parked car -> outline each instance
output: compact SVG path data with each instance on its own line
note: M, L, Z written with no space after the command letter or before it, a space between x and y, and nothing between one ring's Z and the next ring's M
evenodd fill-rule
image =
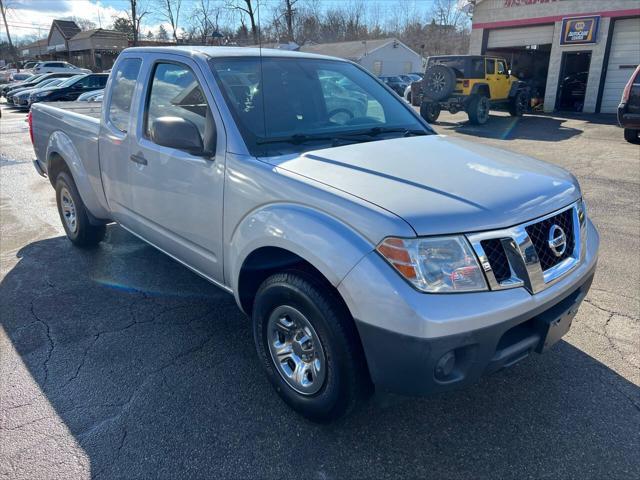
M640 144L640 66L638 66L632 74L623 91L621 101L618 108L617 115L619 125L624 129L624 137L627 142L635 144Z
M28 90L31 90L35 88L40 88L48 85L57 78L50 78L48 79L44 79L37 83L33 82L33 83L29 82L26 86L22 85L12 89L8 91L7 95L8 103L9 103L14 99L16 95Z
M64 61L44 61L36 64L33 68L35 73L43 73L66 72L70 72L75 74L84 73L92 73L90 69L81 68Z
M20 72L16 72L11 74L10 77L10 81L13 82L18 82L23 81L33 76L33 72L32 72L28 70L21 70Z
M99 89L97 90L92 90L88 92L82 94L78 96L77 101L85 101L89 102L100 101L102 100L104 89Z
M402 80L399 76L379 76L380 80L392 89L397 94L402 97L404 93L406 86L406 82Z
M421 88L412 88L413 101L420 100L420 112L423 118L431 123L436 121L443 108L454 114L460 111L466 111L470 123L480 125L488 122L490 109L508 110L512 116L521 116L526 111L528 103L528 90L526 84L510 73L505 58L475 55L448 55L446 56L432 56L427 59L427 66L421 84Z
M52 78L41 83L33 87L19 90L12 93L13 97L12 96L13 105L18 108L27 109L30 107L30 95L37 93L42 90L45 89L58 86L68 79L64 78Z
M315 420L329 421L350 412L376 388L406 394L430 394L468 385L487 373L512 365L535 352L545 352L567 332L596 272L599 234L589 219L577 178L560 167L476 143L437 135L413 109L361 67L348 61L298 52L253 49L189 46L126 49L118 56L106 91L106 105L75 102L34 104L28 117L36 158L34 168L51 181L66 236L78 247L96 246L105 236L107 222L116 222L234 296L239 307L250 317L259 361L276 391L290 407ZM320 77L342 77L356 85L369 100L365 111L354 101L353 118L343 123L333 122Z
M74 76L74 73L64 72L60 72L58 73L36 74L24 81L6 85L0 88L0 94L3 94L5 97L9 95L14 91L21 88L29 87L33 87L49 79L54 78L68 78Z
M95 74L87 74L75 76L67 81L55 87L41 89L40 91L31 95L29 99L31 105L38 102L44 101L48 102L63 101L72 101L77 99L81 94L98 89L103 88L106 84L108 78L108 74L97 73Z
M422 78L422 76L413 74L401 74L403 75L399 75L400 79L408 85L415 81L420 81Z

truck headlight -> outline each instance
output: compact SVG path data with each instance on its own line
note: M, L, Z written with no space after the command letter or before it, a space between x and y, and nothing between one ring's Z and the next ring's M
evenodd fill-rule
M446 293L480 291L489 290L482 270L473 251L464 236L444 236L440 237L409 239L389 237L383 240L376 249L398 272L418 290L430 293Z

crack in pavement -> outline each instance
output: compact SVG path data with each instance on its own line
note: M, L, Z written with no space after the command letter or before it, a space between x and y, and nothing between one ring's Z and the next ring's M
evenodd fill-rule
M41 319L35 312L34 301L41 296L36 296L31 300L30 307L30 311L32 315L37 321L43 325L45 329L45 333L49 342L49 348L43 366L45 374L43 385L47 384L49 374L48 365L52 355L54 348L54 342L51 333L49 324Z

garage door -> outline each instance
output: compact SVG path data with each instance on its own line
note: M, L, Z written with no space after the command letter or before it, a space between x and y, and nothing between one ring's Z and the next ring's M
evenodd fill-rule
M546 25L529 27L498 29L489 31L488 49L506 47L521 47L529 45L553 44L554 24Z
M634 18L615 21L612 42L601 106L601 112L606 113L615 113L621 97L624 87L637 65L640 64L640 18Z

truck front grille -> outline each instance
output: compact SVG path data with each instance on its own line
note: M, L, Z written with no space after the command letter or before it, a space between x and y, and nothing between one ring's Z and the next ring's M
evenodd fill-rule
M586 217L582 201L578 201L566 208L527 223L506 229L466 235L477 255L484 270L490 289L495 290L519 287L525 287L533 294L545 289L578 265L581 260L585 245L586 225Z
M500 239L491 239L480 241L492 269L498 282L502 282L510 278L511 274L507 257L504 248Z
M527 233L531 239L540 260L542 270L545 271L559 263L573 254L574 244L572 210L567 210L557 215L526 227ZM556 256L552 251L548 244L550 230L553 225L559 226L565 233L567 241L566 247L564 251L560 256Z

